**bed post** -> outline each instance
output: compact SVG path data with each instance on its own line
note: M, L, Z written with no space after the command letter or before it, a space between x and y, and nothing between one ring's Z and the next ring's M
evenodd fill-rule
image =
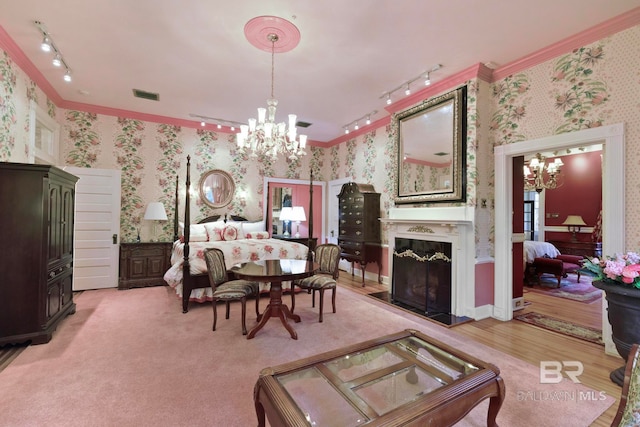
M313 173L311 169L310 174L310 182L309 193L310 197L309 206L309 217L308 242L307 246L309 247L307 258L308 262L313 260L313 252L311 249L312 245L313 231Z
M184 240L184 246L183 277L182 301L183 307L183 313L187 313L190 294L191 292L191 281L189 257L190 222L190 156L187 156L186 188L185 203L185 207L184 228L183 232Z
M180 176L176 175L176 187L175 192L174 215L174 235L173 240L174 242L178 240L179 236L178 229L178 223L179 201L179 177Z

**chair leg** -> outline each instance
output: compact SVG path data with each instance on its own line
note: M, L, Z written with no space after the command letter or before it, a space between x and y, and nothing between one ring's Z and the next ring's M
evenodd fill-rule
M336 313L336 288L335 286L332 290L332 299L333 313Z
M315 307L315 303L316 289L313 289L312 294L312 307Z
M225 318L228 319L229 319L230 313L230 301L226 301L226 314Z
M246 297L242 297L241 299L242 315L242 331L243 335L247 335L246 320Z
M319 290L319 322L322 323L323 321L323 310L324 294L324 290L325 289L321 288ZM313 294L315 297L315 288Z
M577 283L581 282L580 281L580 277L581 275L580 271L577 271Z
M255 305L256 317L258 318L260 317L259 308L259 303L260 293L258 292L255 297Z
M217 307L216 309L217 304L217 300L215 299L212 300L213 310L213 324L212 331L215 331L216 329L217 317Z
M563 276L559 275L555 277L557 277L557 288L560 288L561 286L561 279L562 277Z
M293 282L291 284L291 310L290 308L291 313L294 313L295 305L295 286Z

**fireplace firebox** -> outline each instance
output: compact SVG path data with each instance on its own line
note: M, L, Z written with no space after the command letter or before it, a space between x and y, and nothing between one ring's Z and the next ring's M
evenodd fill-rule
M452 301L452 244L448 242L419 240L404 238L395 238L395 247L393 257L392 298L393 302L407 305L420 311L429 316L435 314L450 314Z

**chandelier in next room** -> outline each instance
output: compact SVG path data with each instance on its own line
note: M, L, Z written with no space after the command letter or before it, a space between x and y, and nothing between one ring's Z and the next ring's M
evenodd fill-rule
M262 16L250 20L245 26L245 34L248 40L257 47L265 51L270 43L271 59L271 97L267 101L267 108L258 108L258 119L252 118L248 120L248 125L240 125L240 132L236 135L239 151L244 154L249 153L251 157L268 156L274 159L280 154L286 155L290 160L297 160L299 156L305 155L307 135L297 135L296 114L288 114L288 126L285 122L276 123L275 119L278 102L274 95L274 59L276 51L283 52L293 49L297 44L300 37L298 29L288 21L281 18L269 16Z
M561 169L564 164L560 158L556 158L553 162L547 162L547 158L538 153L530 160L529 165L524 165L524 181L525 191L532 191L534 190L539 193L546 189L554 189L560 187L562 184L561 179Z

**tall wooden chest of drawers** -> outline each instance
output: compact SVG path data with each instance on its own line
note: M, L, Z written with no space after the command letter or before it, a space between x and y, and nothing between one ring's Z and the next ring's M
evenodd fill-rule
M0 345L30 341L34 344L46 343L51 340L53 333L62 319L76 311L72 289L73 264L75 188L77 177L53 166L15 163L0 163L0 220L3 225L2 237L6 247L0 261Z
M339 201L339 232L338 243L342 249L341 258L353 263L358 262L361 268L363 285L366 264L374 262L378 265L378 281L381 281L380 271L382 254L380 220L380 193L376 193L372 185L368 184L360 184L351 182L343 185L341 191L338 195Z

